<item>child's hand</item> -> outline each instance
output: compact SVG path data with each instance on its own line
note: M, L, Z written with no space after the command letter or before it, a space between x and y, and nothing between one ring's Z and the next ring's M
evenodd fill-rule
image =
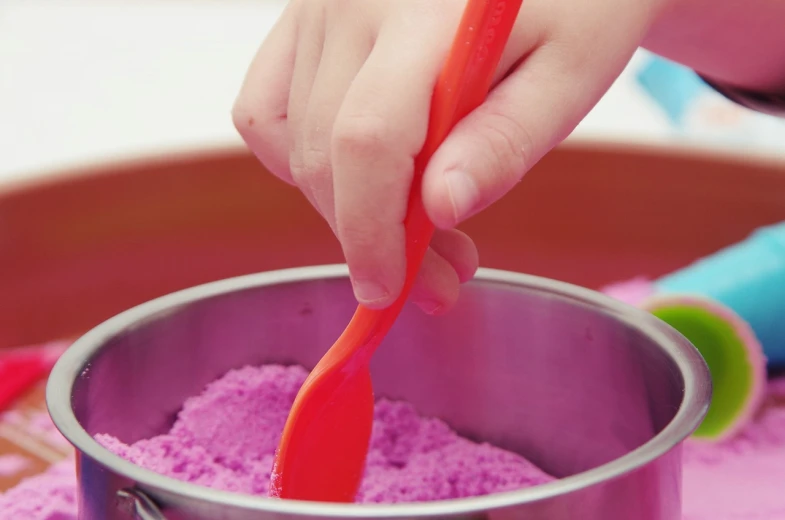
M260 49L251 67L233 112L235 125L256 156L279 178L297 185L330 225L342 244L358 301L370 307L387 307L400 292L405 272L403 221L412 177L413 160L425 140L432 91L466 3L462 0L290 0L285 12ZM457 299L459 283L470 279L478 265L477 250L469 237L451 228L495 201L512 188L535 162L570 133L620 73L638 45L663 0L526 0L498 71L497 82L486 102L458 125L432 159L423 178L425 207L438 229L412 297L429 313L446 309ZM515 240L515 229L527 222L510 222L510 240Z

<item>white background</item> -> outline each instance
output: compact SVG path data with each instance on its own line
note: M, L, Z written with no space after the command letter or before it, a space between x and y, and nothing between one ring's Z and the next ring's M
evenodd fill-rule
M285 0L0 0L0 182L89 162L183 149L240 143L230 121L230 108L252 55L281 10ZM633 86L628 70L570 138L668 142L674 139L662 114Z

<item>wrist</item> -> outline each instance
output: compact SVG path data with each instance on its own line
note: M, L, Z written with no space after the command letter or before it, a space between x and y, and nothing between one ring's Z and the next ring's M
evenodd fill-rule
M655 53L689 67L714 82L743 89L774 94L785 94L785 33L782 29L782 22L785 18L785 3L780 0L746 0L742 2L735 0L663 0L662 8L655 17L641 45Z

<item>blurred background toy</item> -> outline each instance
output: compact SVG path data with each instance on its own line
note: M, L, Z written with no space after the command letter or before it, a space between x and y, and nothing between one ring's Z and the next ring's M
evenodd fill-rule
M748 421L759 405L764 392L767 367L777 368L785 365L785 321L782 314L785 301L785 222L760 228L743 241L720 250L683 268L654 280L641 277L604 287L603 293L650 311L671 325L693 342L703 355L711 369L715 390L712 407L703 425L696 433L696 437L719 440L731 436Z

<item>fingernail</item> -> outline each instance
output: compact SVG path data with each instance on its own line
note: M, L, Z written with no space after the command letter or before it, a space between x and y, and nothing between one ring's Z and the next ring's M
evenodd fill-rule
M479 202L479 190L474 180L467 174L460 170L450 170L445 173L445 179L449 196L453 209L454 217L457 223L469 216Z
M425 313L433 315L438 314L442 310L443 306L442 304L436 301L432 300L426 300L422 301L416 302L417 304Z
M389 293L383 285L377 282L370 280L354 280L353 285L355 296L360 303L368 304L377 302L388 297Z

